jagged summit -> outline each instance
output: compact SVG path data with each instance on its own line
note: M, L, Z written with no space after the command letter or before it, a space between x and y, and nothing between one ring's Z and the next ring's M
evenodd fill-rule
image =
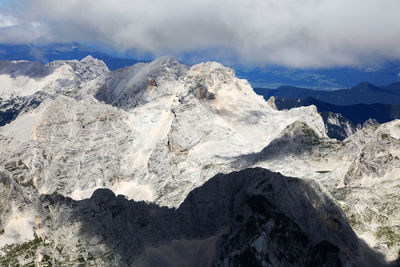
M111 104L126 110L142 105L162 96L174 94L175 95L179 94L179 81L184 75L188 68L181 64L171 57L160 57L149 63L140 63L111 72L101 77L99 83L103 85L97 89L97 84L94 84L93 87L87 89L95 94L96 98L108 104Z
M39 106L42 101L48 98L53 99L59 95L66 95L73 96L77 94L85 84L91 81L97 77L109 71L107 67L103 62L92 57L86 57L80 61L76 60L71 60L55 61L44 65L37 62L20 62L0 61L0 126L4 125L12 121L20 114L26 112Z
M109 70L105 63L101 60L96 59L89 55L81 60L80 61L76 60L60 60L51 62L45 65L46 66L54 70L61 68L65 68L66 71L72 71L72 75L76 75L80 79L83 81L92 80L102 74L109 72Z
M86 64L95 63L104 62L101 60L97 59L90 55L87 56L80 60L83 63L88 63Z
M109 71L103 61L95 59L91 57L86 57L80 61L74 60L61 60L52 62L45 65L37 62L16 62L4 61L0 62L0 99L3 101L15 100L15 98L28 97L33 97L33 95L38 93L47 94L51 96L55 96L61 94L66 94L82 87L84 83L97 77Z

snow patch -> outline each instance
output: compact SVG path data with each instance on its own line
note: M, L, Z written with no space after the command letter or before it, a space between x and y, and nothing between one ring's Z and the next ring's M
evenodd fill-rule
M394 121L393 125L390 126L392 127L389 127L389 132L392 137L396 139L400 139L400 122L399 120L395 120L397 121Z
M2 135L13 138L19 141L23 141L35 139L36 134L35 130L35 126L38 121L40 114L38 110L34 110L34 111L29 113L25 113L21 115L15 120L10 124L8 124L1 128Z
M120 194L125 196L129 199L131 199L137 201L148 201L150 202L155 200L155 196L151 186L149 185L143 185L139 184L135 181L121 181L123 182L115 183L112 188L112 191L114 191L116 195Z
M150 185L141 185L134 181L122 181L120 182L115 182L110 189L117 195L119 194L124 195L127 199L131 199L137 201L154 201L155 198L154 193ZM70 195L71 198L75 200L80 200L90 198L95 191L104 187L94 187L87 189L75 189Z
M12 217L4 229L4 234L0 235L0 248L6 245L25 242L34 239L34 232L33 228L35 225L35 216L31 214L27 213L13 213Z
M377 245L377 241L373 233L369 232L365 232L360 235L359 234L359 238L365 241L368 245L369 246L372 248L373 248Z

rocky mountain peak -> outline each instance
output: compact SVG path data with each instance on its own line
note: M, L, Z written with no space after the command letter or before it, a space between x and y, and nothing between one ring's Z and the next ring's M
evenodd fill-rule
M267 102L270 106L272 109L277 110L278 110L277 106L276 105L276 100L274 96L271 96L267 101Z
M56 61L46 64L46 66L54 70L61 69L65 69L65 71L72 71L74 75L77 75L82 81L92 80L102 74L109 72L109 70L105 63L101 60L96 59L89 55L80 61L76 60L60 60Z
M145 104L157 98L167 95L174 95L178 94L179 88L179 81L186 72L188 68L181 64L171 57L160 57L149 63L139 63L132 66L123 68L110 73L101 78L102 87L96 88L97 84L87 90L95 92L96 98L107 103L128 110L137 106Z

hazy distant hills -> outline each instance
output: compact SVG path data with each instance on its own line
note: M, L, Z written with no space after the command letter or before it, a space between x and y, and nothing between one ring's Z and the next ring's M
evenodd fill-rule
M379 67L371 68L365 68L337 67L317 69L296 69L276 66L254 67L249 67L239 66L233 67L238 77L246 79L250 81L253 87L268 88L277 88L280 86L287 85L307 88L328 90L348 88L362 81L380 85L400 82L400 62L395 61L393 62L386 62Z
M349 89L330 91L314 90L289 86L282 86L277 89L265 89L255 88L255 91L267 98L274 96L287 99L293 99L297 98L304 99L308 97L311 97L321 101L337 105L373 104L377 103L390 104L396 104L400 105L400 83L395 83L385 86L376 86L370 83L363 82Z

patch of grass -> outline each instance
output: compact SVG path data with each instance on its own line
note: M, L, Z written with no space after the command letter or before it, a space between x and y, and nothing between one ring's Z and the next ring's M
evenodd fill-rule
M0 257L0 266L20 266L18 260L19 257L23 257L27 259L31 258L31 262L26 264L26 266L34 266L34 260L37 250L42 242L43 242L41 238L34 234L34 239L30 241L18 244L7 245L2 248L2 251L6 254Z
M303 125L302 130L304 134L311 137L311 136L315 136L314 131L308 127L304 126Z

